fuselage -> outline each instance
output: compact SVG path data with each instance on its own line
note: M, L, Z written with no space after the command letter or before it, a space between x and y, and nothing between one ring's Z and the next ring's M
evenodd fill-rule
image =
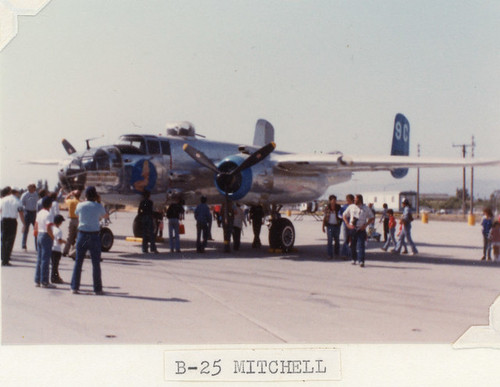
M158 208L181 197L189 205L198 204L202 195L207 197L209 203L221 203L224 199L224 195L214 182L214 172L201 166L182 150L185 143L189 144L202 152L216 164L227 162L239 163L259 148L254 146L243 146L233 143L210 141L189 135L181 134L162 136L135 134L122 135L116 144L86 150L63 162L58 175L62 184L67 189L81 189L91 185L95 186L103 202L108 204L129 205L136 206L141 199L141 195L146 189L150 191L152 199ZM351 179L351 173L341 173L327 176L323 174L293 174L275 167L272 156L285 153L276 151L259 163L249 168L250 172L243 173L246 186L244 194L238 201L245 204L280 204L299 203L316 199L330 186Z

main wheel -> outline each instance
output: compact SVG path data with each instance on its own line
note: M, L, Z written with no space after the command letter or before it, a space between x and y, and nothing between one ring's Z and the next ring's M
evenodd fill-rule
M273 221L269 231L269 244L272 249L281 249L285 252L289 252L292 248L294 244L295 236L295 232L294 227L292 223L289 219L285 218L280 218Z
M102 227L100 231L101 247L101 251L104 252L108 252L111 248L113 244L114 240L114 236L112 232L109 228L105 227Z

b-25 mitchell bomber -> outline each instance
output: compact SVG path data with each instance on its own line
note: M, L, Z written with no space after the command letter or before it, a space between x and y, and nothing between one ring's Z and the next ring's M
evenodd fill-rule
M141 193L149 191L158 211L163 211L166 205L174 200L183 199L186 205L197 205L202 195L207 197L208 203L237 202L251 206L262 205L270 216L269 239L270 247L287 251L293 247L295 239L295 230L291 221L278 214L283 205L312 201L321 196L330 186L348 181L352 178L353 172L364 171L390 171L395 178L403 178L407 173L409 168L483 166L500 164L500 160L474 160L409 157L409 145L410 125L404 114L397 114L395 118L391 154L387 156L349 156L338 151L325 154L298 154L275 150L274 128L268 121L261 119L257 121L252 145L239 145L232 143L207 140L196 134L194 127L188 121L167 126L166 136L135 134L122 135L116 144L91 148L87 140L87 150L78 153L67 140L63 140L63 145L70 157L61 163L59 170L59 180L66 190L83 189L87 186L95 186L104 203L110 205L138 205Z

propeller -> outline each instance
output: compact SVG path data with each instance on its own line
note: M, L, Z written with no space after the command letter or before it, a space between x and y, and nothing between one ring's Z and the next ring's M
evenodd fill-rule
M217 183L225 193L225 197L223 223L225 225L224 232L224 245L225 251L229 251L229 240L230 236L228 231L225 231L228 229L229 207L230 203L229 192L238 180L239 173L255 165L267 157L275 149L276 145L273 141L256 151L249 156L239 165L229 171L221 170L214 164L210 158L200 151L188 144L184 144L183 150L201 165L209 169L215 173Z

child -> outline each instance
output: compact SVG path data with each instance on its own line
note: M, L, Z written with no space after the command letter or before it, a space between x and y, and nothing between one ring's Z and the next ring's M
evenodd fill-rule
M66 240L63 239L63 234L60 226L65 219L62 215L56 215L54 218L54 225L52 229L54 237L54 240L52 250L51 261L52 263L51 280L52 283L57 283L61 284L65 282L59 276L58 268L62 253L62 245L66 243Z
M382 246L382 250L387 251L391 243L391 240L394 245L395 248L396 244L395 234L396 226L396 221L394 216L394 212L391 208L387 210L388 222L388 236L386 241L383 247Z
M401 239L401 243L403 250L402 254L408 254L408 252L407 245L405 240L405 236L403 232L404 223L402 219L399 222L399 229L397 235L398 239ZM397 253L396 249L395 248L391 250L391 252L396 253Z
M481 222L483 239L483 255L481 260L485 260L487 256L489 261L491 259L491 250L488 238L491 229L493 224L493 216L491 208L485 208L483 211L483 217Z
M490 245L493 251L493 257L495 261L499 261L500 259L500 223L499 221L495 221L490 231L488 240L489 238Z

